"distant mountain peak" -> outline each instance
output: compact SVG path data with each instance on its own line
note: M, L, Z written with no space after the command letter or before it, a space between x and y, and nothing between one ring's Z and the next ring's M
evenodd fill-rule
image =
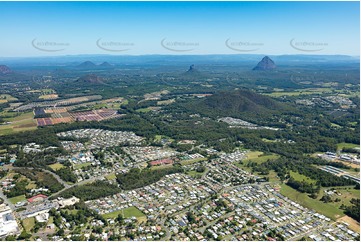
M93 62L89 61L86 61L84 62L79 65L78 66L78 67L83 68L87 68L96 67L96 66Z
M4 65L0 65L0 74L7 74L12 73L12 71L8 66Z
M276 68L276 66L273 60L267 56L266 56L257 64L258 65L254 67L253 70L272 70Z
M110 67L114 65L111 65L111 64L107 62L104 62L98 66L103 67Z
M195 66L193 63L191 66L190 64L190 66L186 73L199 73L199 71Z

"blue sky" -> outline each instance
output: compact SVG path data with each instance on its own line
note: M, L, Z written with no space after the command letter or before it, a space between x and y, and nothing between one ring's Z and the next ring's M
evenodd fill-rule
M336 54L359 55L360 41L360 10L359 2L168 2L0 2L0 57L20 56L34 56L88 54L108 54L131 55L154 54L284 54Z

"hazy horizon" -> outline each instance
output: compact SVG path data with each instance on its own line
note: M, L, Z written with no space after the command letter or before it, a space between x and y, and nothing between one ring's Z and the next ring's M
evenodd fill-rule
M97 55L102 54L135 56L150 55L222 55L245 54L284 55L340 55L359 56L360 47L359 2L0 2L1 16L0 26L5 37L0 40L0 52L2 57L35 57L79 55Z

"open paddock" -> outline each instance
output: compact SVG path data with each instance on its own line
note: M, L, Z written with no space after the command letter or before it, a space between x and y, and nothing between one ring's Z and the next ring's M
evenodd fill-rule
M33 112L26 112L28 113L23 113L19 115L18 114L14 115L12 115L8 118L4 118L5 122L7 122L7 123L0 125L0 135L5 135L23 131L33 130L36 129L36 121L32 118L34 118L34 116Z

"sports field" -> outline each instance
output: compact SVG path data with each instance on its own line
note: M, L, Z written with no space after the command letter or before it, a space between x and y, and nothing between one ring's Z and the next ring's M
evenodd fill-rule
M113 212L105 214L102 216L106 219L111 218L115 218L120 214L121 214L126 218L136 217L137 218L139 222L144 221L146 221L146 217L144 213L143 213L137 208L133 206L132 207L126 208L122 210L120 210Z

